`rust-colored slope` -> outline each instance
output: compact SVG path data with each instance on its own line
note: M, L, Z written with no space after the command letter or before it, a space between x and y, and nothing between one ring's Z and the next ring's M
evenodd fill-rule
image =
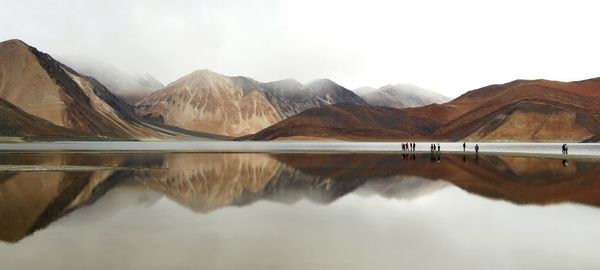
M456 140L463 138L498 140L582 140L600 132L596 127L600 121L600 88L593 88L589 86L582 86L577 83L568 83L540 80L534 81L517 81L502 85L496 85L469 92L453 101L443 105L452 109L447 115L451 119L438 130L435 137ZM571 136L564 136L568 129ZM546 126L539 126L542 122Z
M247 138L251 140L269 140L288 137L309 136L314 137L365 140L373 139L382 140L393 140L408 137L423 137L433 132L437 127L436 122L400 110L383 107L373 107L350 104L339 104L310 109L276 124Z
M496 141L500 140L549 141L559 140L580 141L600 135L600 80L593 79L579 82L561 82L542 80L525 81L521 80L499 85L494 85L471 91L452 101L441 105L435 104L419 108L399 109L386 109L375 107L350 107L346 105L337 105L308 111L279 123L245 139L256 140L270 140L288 137L310 137L333 138L352 140L387 140L391 139L406 140L432 139L453 141L462 139Z

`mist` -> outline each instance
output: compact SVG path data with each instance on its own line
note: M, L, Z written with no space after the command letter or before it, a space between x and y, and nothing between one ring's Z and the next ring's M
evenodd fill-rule
M53 55L84 55L107 62L130 74L151 74L163 83L167 84L197 69L209 69L228 76L244 75L264 82L290 78L304 82L323 77L329 78L350 89L365 86L377 87L388 84L409 83L433 90L450 97L490 84L507 82L518 78L527 79L541 78L568 81L599 77L600 73L595 63L600 62L600 37L594 34L600 19L595 13L600 5L593 1L452 1L315 1L262 0L252 1L190 1L186 0L166 1L71 1L67 0L35 1L0 0L0 40L17 38Z

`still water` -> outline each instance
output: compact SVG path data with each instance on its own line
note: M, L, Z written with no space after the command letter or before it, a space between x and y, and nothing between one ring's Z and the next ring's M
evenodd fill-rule
M572 161L526 157L453 155L347 154L199 154L190 153L156 154L94 153L6 154L0 156L0 269L383 269L599 269L598 245L600 238L600 163L592 161Z

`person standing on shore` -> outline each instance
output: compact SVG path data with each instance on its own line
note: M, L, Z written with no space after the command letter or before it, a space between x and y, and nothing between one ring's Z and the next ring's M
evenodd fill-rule
M562 147L562 154L568 154L568 148L567 144L563 144Z
M478 155L479 147L477 143L475 146L475 150L477 156Z
M463 142L463 151L466 151L466 142Z

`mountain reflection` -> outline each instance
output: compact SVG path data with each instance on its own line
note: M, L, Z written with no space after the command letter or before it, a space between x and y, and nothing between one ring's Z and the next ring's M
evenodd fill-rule
M445 155L434 159L429 155L363 154L109 154L58 153L54 154L0 154L0 163L16 168L20 165L33 165L42 170L47 166L98 166L98 170L75 172L55 171L29 172L6 170L0 173L0 241L16 242L80 207L94 202L115 186L134 182L148 189L163 195L192 211L204 213L230 205L243 206L259 200L293 203L304 198L318 203L327 204L349 193L367 196L374 194L389 198L410 199L438 190L452 184L472 193L491 198L497 198L520 204L548 204L566 202L574 202L598 206L600 202L600 163L576 161L565 162L561 160L522 157Z

